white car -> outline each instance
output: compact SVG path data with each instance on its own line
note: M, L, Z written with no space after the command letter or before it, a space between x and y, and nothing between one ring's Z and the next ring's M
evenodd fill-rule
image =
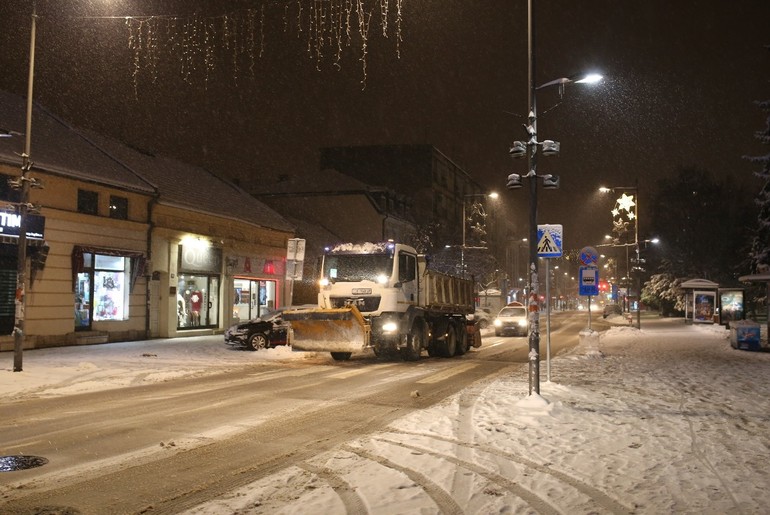
M515 303L519 305L513 305L509 304L501 309L493 323L496 336L505 336L510 334L518 336L526 336L528 333L528 319L526 307L519 303Z

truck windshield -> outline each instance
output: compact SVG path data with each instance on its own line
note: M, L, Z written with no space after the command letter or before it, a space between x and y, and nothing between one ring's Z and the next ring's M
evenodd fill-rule
M387 280L391 276L393 265L392 255L388 254L341 254L339 255L327 255L324 260L323 277L332 282L357 282L366 280L377 281Z

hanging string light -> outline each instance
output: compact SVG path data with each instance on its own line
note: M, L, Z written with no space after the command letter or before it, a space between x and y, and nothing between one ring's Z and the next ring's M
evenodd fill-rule
M382 39L389 39L389 27L395 27L394 45L397 58L400 58L400 46L402 39L402 0L312 0L304 6L302 0L290 1L263 0L257 7L215 16L204 16L197 13L187 16L123 16L128 34L128 47L132 53L131 65L134 94L138 99L142 79L148 75L152 84L157 82L161 59L179 63L179 73L182 80L191 85L200 80L207 89L214 70L229 68L236 87L242 78L242 70L247 70L250 78L255 80L257 61L264 56L266 36L265 29L273 15L283 21L283 34L295 33L298 39L304 33L307 38L307 54L320 72L328 59L336 70L342 69L343 54L347 48L357 52L361 68L361 89L366 87L370 29L373 18L379 22Z

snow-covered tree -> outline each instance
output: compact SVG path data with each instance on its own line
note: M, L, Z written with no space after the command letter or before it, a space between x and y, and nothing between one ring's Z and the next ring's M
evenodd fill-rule
M683 312L685 307L685 298L683 292L680 288L682 280L674 277L672 274L664 273L652 275L650 279L645 284L642 290L641 302L646 305L660 311L662 315L667 316L674 314L676 312Z

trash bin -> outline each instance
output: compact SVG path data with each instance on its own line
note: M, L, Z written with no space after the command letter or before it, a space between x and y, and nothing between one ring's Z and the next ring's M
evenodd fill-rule
M730 341L733 348L745 350L761 350L760 329L760 325L752 320L740 320L738 321L730 322Z

